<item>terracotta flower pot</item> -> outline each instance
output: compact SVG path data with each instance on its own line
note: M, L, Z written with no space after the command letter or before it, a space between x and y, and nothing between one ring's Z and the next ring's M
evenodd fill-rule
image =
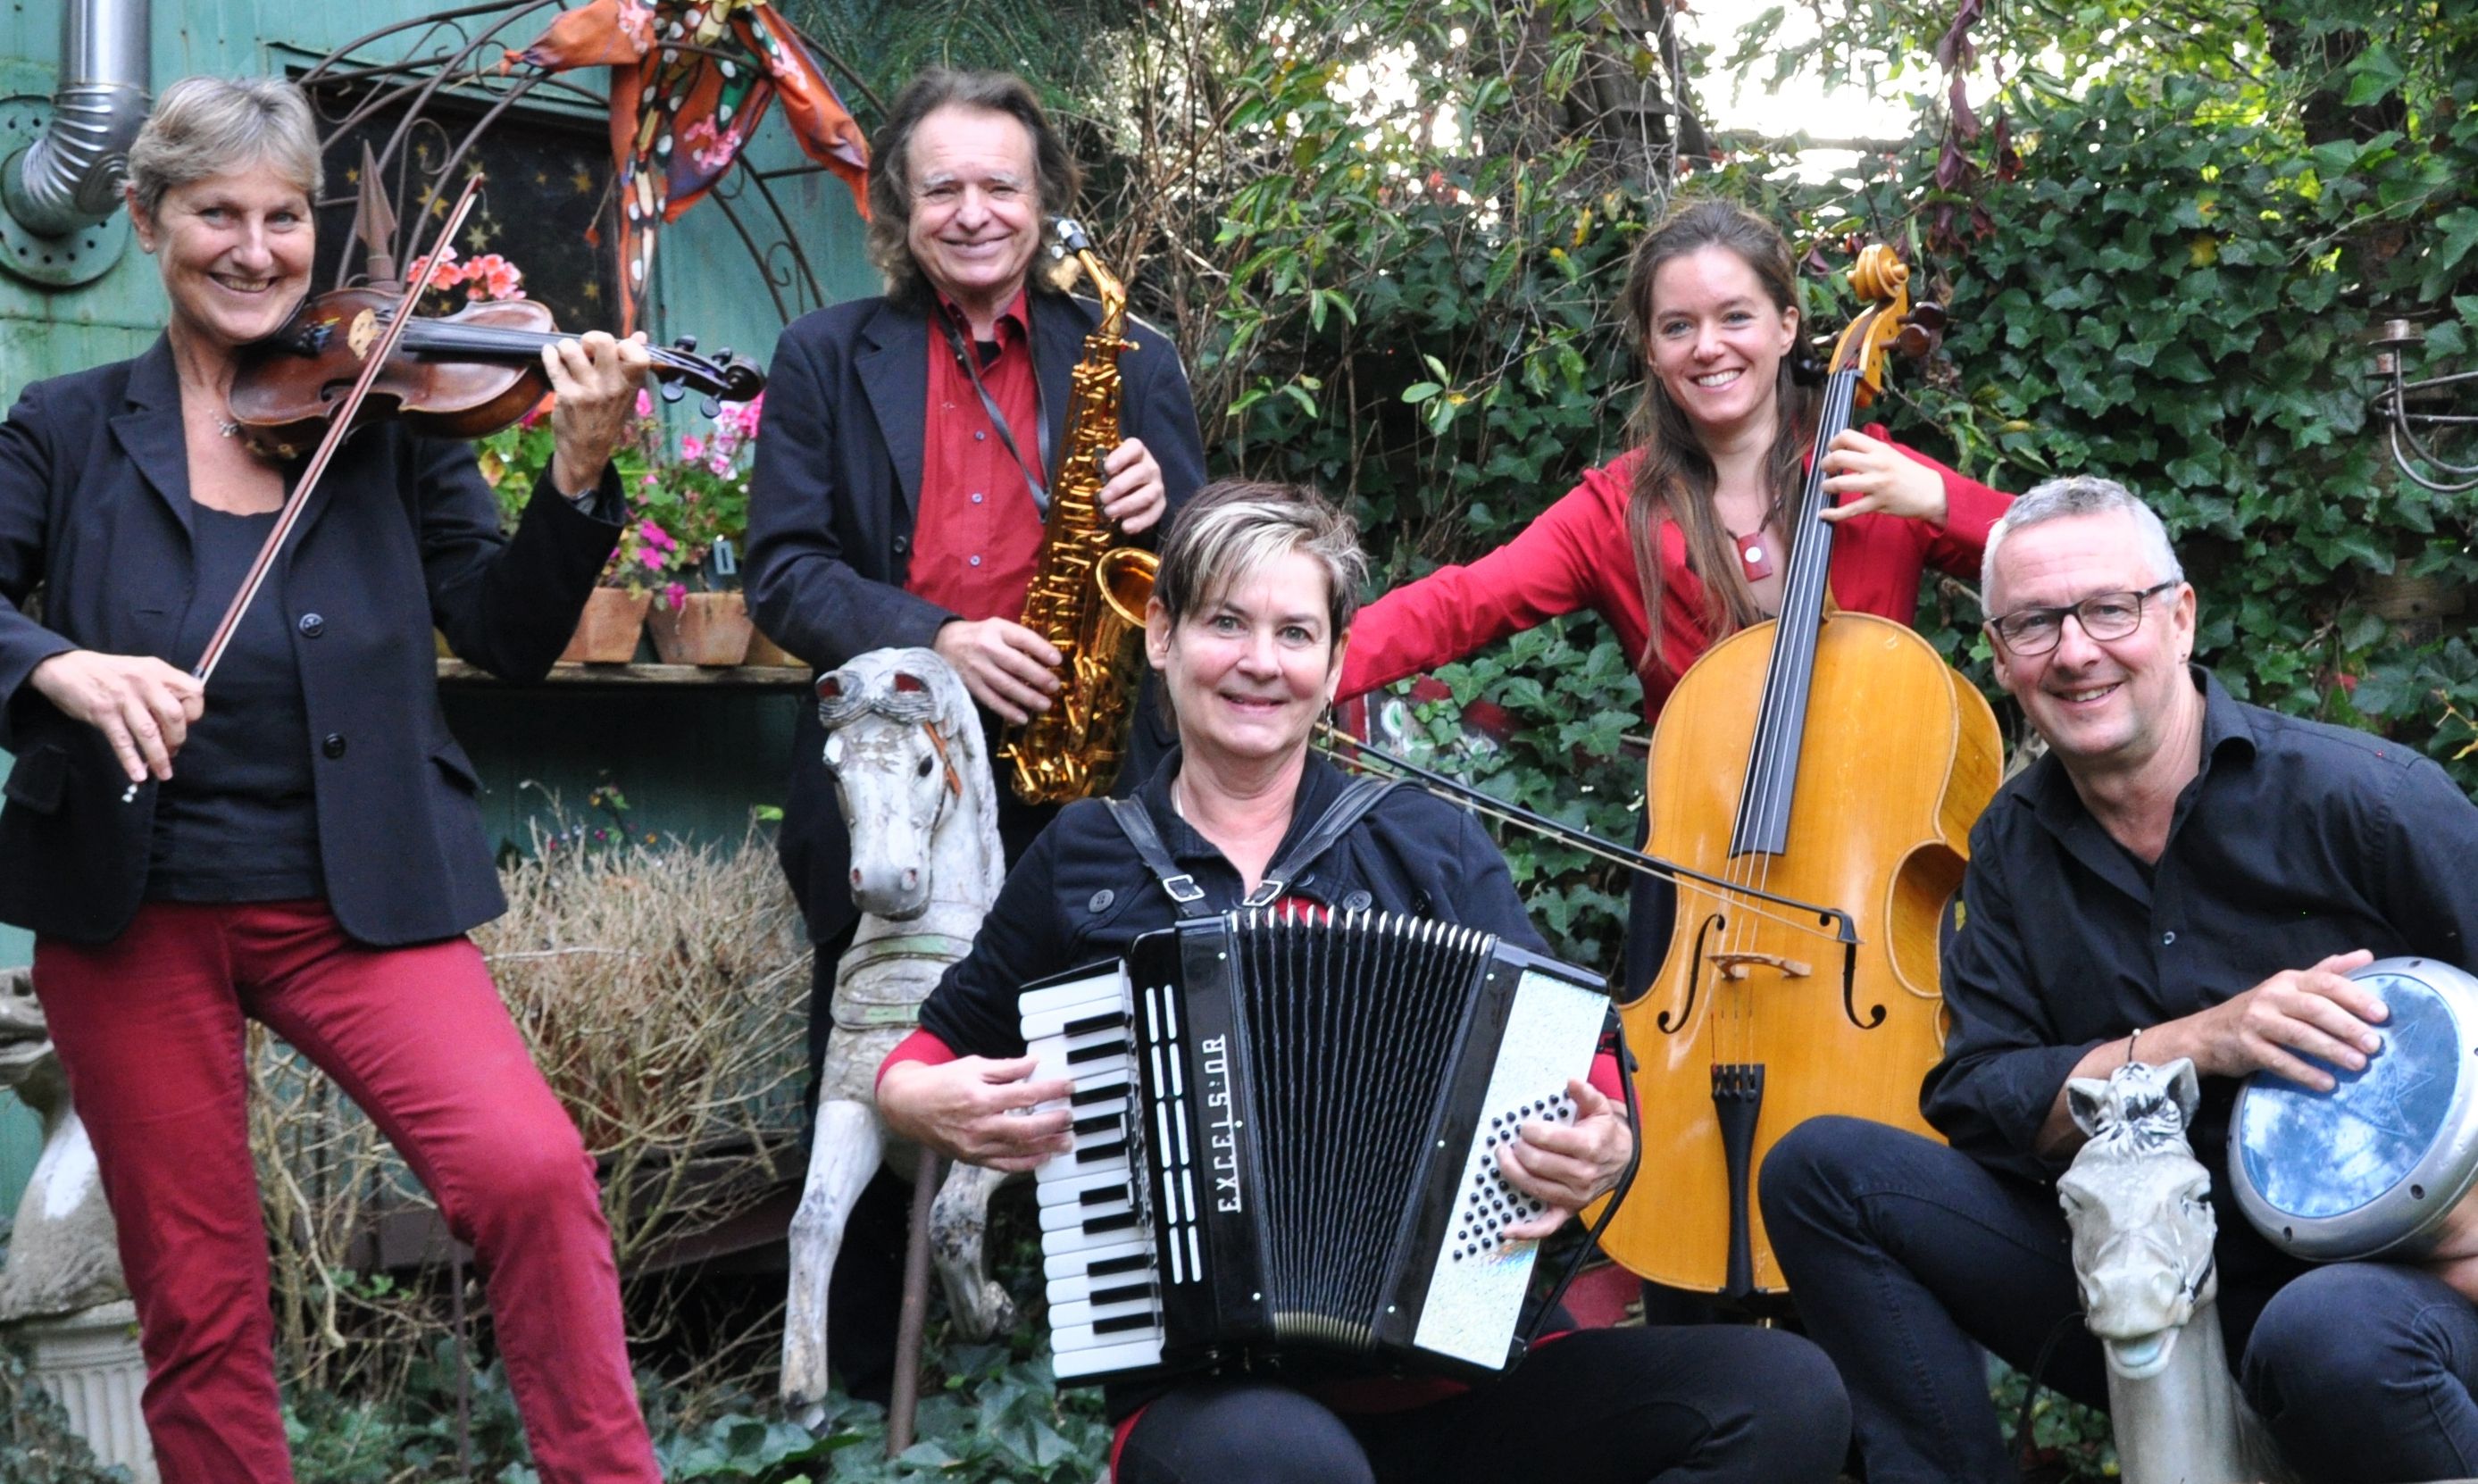
M631 594L625 589L605 587L594 589L582 614L575 634L560 657L561 661L598 664L627 664L635 658L640 634L652 599L651 593Z
M646 616L646 626L662 663L706 667L732 667L744 663L754 631L740 591L723 592L692 592L684 594L677 609L657 605Z
M753 667L796 667L804 669L813 668L808 663L791 654L760 631L752 630L750 642L743 664Z

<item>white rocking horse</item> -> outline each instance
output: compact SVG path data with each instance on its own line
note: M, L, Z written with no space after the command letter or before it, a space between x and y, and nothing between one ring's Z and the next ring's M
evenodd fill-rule
M2201 1096L2193 1064L2182 1058L2160 1068L2131 1062L2103 1080L2080 1077L2068 1082L2068 1111L2088 1139L2058 1184L2072 1234L2072 1256L2089 1330L2103 1343L2113 1432L2124 1484L2220 1484L2288 1479L2270 1438L2241 1397L2231 1375L2216 1310L2215 1224L2208 1171L2191 1154L2185 1131Z
M835 1027L822 1069L814 1141L801 1201L792 1223L782 1396L789 1415L806 1426L818 1422L828 1389L827 1324L828 1289L849 1213L882 1160L908 1176L918 1152L891 1142L873 1105L874 1073L885 1054L916 1028L918 1009L948 966L965 954L1003 878L995 792L976 709L952 669L929 649L904 648L867 652L819 680L820 716L828 733L822 759L833 773L851 838L851 888L863 916L852 943L839 961L832 1008ZM958 1163L941 1185L930 1220L930 1241L958 1330L983 1340L1013 1322L1013 1303L985 1270L986 1205L1004 1174Z

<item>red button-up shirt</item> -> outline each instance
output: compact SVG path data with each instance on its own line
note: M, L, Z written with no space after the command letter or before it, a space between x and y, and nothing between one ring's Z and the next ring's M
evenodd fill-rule
M1020 619L1045 529L1021 466L1009 453L946 335L933 324L929 346L923 477L906 590L973 621L993 616ZM980 381L998 406L1024 460L1047 487L1039 447L1040 410L1030 337L1028 295L1022 290L997 320L995 345L973 342L959 313L942 301L938 313L953 315L967 346L981 357Z

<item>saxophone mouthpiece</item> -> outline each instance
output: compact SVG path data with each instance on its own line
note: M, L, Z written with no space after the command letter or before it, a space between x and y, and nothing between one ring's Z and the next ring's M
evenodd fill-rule
M1080 222L1071 217L1061 216L1054 219L1053 229L1056 239L1051 248L1052 255L1060 259L1091 251L1092 246L1087 232Z

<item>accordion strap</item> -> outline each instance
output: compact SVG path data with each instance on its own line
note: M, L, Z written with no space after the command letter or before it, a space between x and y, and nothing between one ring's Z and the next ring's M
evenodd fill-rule
M1256 888L1242 900L1241 906L1254 908L1269 906L1282 895L1291 881L1321 858L1387 793L1402 784L1397 779L1354 778L1287 854L1274 863ZM1185 918L1212 916L1211 909L1202 905L1203 892L1189 872L1182 871L1165 847L1141 801L1133 798L1105 798L1114 821Z

